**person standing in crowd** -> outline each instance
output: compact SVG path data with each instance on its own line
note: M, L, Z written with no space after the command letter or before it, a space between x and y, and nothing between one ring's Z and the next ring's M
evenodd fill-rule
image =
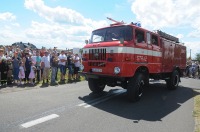
M14 83L17 83L19 79L18 74L19 76L19 65L20 59L18 58L18 54L19 53L15 52L14 57L12 62L13 64L13 75Z
M45 56L45 48L43 46L42 49L40 51L40 55L41 57Z
M69 72L68 70L68 82L71 82L72 81L73 69L73 64L74 66L72 53L70 50L68 53L67 59L68 67Z
M8 70L7 75L7 85L12 85L13 77L12 79L13 75L12 77L13 73L13 70L12 59L13 58L9 57L7 59Z
M64 51L61 51L61 53L58 58L59 58L59 63L58 63L60 68L61 76L61 82L64 82L65 78L66 70L66 66L67 56L66 56Z
M25 53L25 56L23 60L25 61L23 61L25 64L25 80L24 81L25 83L29 83L29 77L31 65L30 64L31 61L30 60L29 53Z
M74 63L75 67L74 68L74 76L77 81L79 78L79 74L78 73L80 65L80 59L78 55L79 54L75 54Z
M39 50L37 51L36 52L36 65L35 63L36 69L37 83L39 83L41 79L41 58Z
M32 53L29 54L32 54L32 56L29 57L31 58L31 63L33 63L34 65L35 66L36 63L36 53L35 50L32 50ZM33 80L33 83L35 83L37 81L35 80L35 76ZM34 75L36 75L36 69L34 70ZM35 67L36 68L36 67Z
M9 46L8 50L8 54L6 54L10 57L14 56L13 55L12 46Z
M20 60L22 59L22 54L21 49L17 48L16 51L17 55Z
M25 77L24 67L24 63L22 62L20 62L19 65L19 76L18 74L19 80L19 84L17 85L22 85L22 82Z
M35 63L33 62L31 62L31 68L29 76L30 82L33 86L34 84L34 82L33 81L35 77L35 69L36 71Z
M57 51L57 47L55 47L54 46L53 51L56 55L58 52Z
M51 72L52 70L51 77L51 84L53 85L57 85L56 80L56 75L58 68L57 69L58 65L59 59L56 53L53 52L52 54L51 61Z
M0 49L0 72L1 76L0 81L1 81L1 85L6 85L7 79L7 74L8 68L6 60L6 57L4 55L4 50L2 49Z
M31 62L35 64L36 64L36 53L30 53Z
M47 48L43 47L42 48L40 51L40 55L41 57L45 56L45 53L46 49ZM43 77L43 73L44 69L45 68L41 67L41 79Z
M48 51L45 51L45 56L42 57L42 59L41 63L42 61L41 65L44 69L43 74L43 85L45 83L45 79L47 84L49 81L50 66L50 57Z
M58 72L59 66L58 64L56 72L55 80L58 81L57 76L58 76ZM61 54L57 52L57 54L56 52L57 57ZM59 59L59 58L58 57L58 59ZM67 61L66 60L66 62L67 62Z
M2 64L2 60L4 57L4 49L2 48L0 48L0 85L1 83L1 70Z

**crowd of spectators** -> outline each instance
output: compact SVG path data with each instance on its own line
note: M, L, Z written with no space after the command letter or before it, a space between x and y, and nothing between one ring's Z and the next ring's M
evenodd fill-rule
M22 50L17 46L5 46L0 48L0 85L2 86L13 85L17 85L21 86L27 84L34 86L39 83L41 82L44 84L58 85L58 82L65 83L63 82L69 81L67 82L79 81L80 77L78 73L80 69L81 65L81 59L78 54L73 54L71 50L62 50L60 53L55 46L53 49L47 49L43 47L42 49L34 49L26 48ZM60 79L58 81L58 75L60 75ZM67 78L68 80L65 79Z
M199 63L200 62L196 61L189 60L188 62L187 60L186 74L187 77L192 78L200 78L200 68Z

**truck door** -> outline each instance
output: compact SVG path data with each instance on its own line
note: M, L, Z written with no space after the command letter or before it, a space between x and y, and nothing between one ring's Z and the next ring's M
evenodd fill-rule
M145 37L145 32L143 30L137 29L135 31L135 52L134 50L135 56L135 61L138 63L147 63L147 59L148 61L147 57L148 53L147 52L147 45Z
M159 38L156 34L152 34L151 39L152 39L152 43L153 57L153 62L156 63L160 63L160 59L159 59L161 56L161 50L160 46L161 48Z
M152 41L152 50L153 54L152 57L152 61L154 65L153 67L155 68L154 71L158 73L161 72L162 67L161 62L161 58L162 54L161 53L161 49L159 37L155 34L152 33L151 39Z

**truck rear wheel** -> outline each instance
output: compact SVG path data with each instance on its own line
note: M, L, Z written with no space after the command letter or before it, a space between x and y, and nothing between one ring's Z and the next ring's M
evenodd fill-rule
M127 89L127 93L128 99L132 102L134 102L140 100L141 96L142 97L144 85L145 83L145 78L143 74L141 73L136 73L134 77L130 79L129 83L128 81Z
M178 86L179 85L180 77L179 73L176 69L175 72L174 70L170 78L171 79L166 80L167 88L167 89L171 90L175 90Z
M89 78L88 80L88 84L91 91L95 93L99 93L103 91L105 87L105 83L102 83L104 82L99 79L97 79Z

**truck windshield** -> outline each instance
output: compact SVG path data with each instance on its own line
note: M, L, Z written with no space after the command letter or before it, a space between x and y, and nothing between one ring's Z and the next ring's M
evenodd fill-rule
M91 41L91 43L102 42L117 41L119 41L121 39L125 39L123 40L128 41L132 40L133 36L133 31L132 27L128 26L121 26L119 27L111 27L103 29L96 30L92 32Z

